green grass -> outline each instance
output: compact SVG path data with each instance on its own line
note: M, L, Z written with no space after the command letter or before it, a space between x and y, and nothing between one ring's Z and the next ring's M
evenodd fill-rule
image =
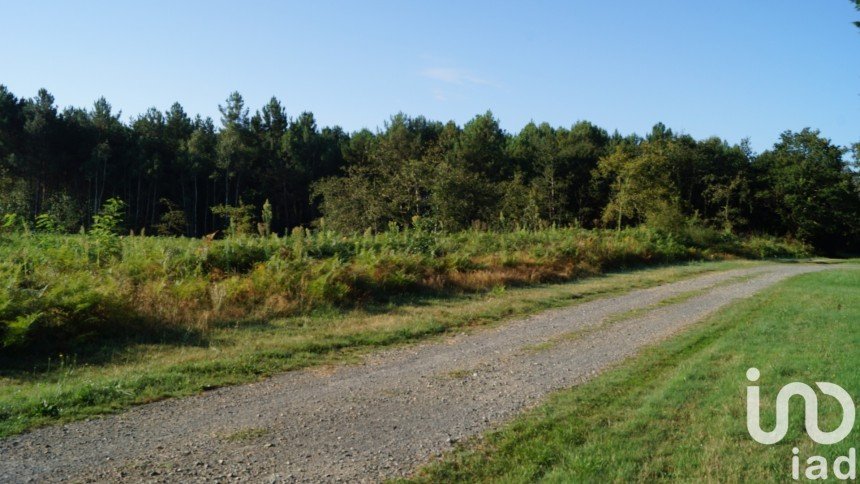
M770 446L758 444L746 433L746 369L757 366L761 371L763 429L772 428L774 399L780 387L792 381L827 381L839 384L859 403L860 395L860 270L837 270L799 276L724 311L664 343L648 349L589 382L551 397L549 401L482 439L472 441L419 473L416 481L579 482L613 482L669 480L688 482L763 482L791 480L791 448L797 446L801 456L822 455L830 461L860 444L860 422L840 444L825 446L814 444L803 431L803 413L796 401L792 403L791 430L781 443ZM820 396L821 429L834 429L842 415L834 399Z
M406 343L452 331L463 331L479 325L493 324L505 319L663 283L706 272L758 264L745 261L729 261L686 264L613 273L569 283L516 288L442 297L402 297L384 304L349 310L325 309L292 317L215 327L203 339L171 340L101 346L83 356L53 354L47 362L41 358L3 359L0 365L0 436L13 434L41 425L79 419L169 397L184 396L212 388L257 380L275 373L315 365L349 361L362 352L384 346Z

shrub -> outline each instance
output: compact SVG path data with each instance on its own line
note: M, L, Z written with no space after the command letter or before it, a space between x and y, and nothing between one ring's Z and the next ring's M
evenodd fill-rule
M248 235L252 233L253 225L253 206L240 203L238 206L225 205L225 204L215 206L211 208L212 213L225 219L228 223L228 227L227 232L229 236L233 237L237 236Z
M118 237L118 233L122 224L123 216L123 212L125 205L123 201L117 198L111 198L104 203L100 212L93 216L93 223L90 232L92 242L92 250L91 255L95 260L96 264L100 265L108 259L119 257L121 254L121 245Z
M416 221L415 227L349 236L326 230L295 229L286 238L238 236L216 241L161 237L120 237L116 235L121 219L122 202L108 201L89 234L68 236L48 234L6 234L0 247L0 340L6 349L63 345L109 336L131 337L166 330L200 331L214 324L280 316L330 305L345 306L384 300L392 295L408 293L500 290L507 285L564 280L617 268L724 256L767 257L804 257L811 251L802 243L761 236L742 238L690 223L677 233L642 226L620 230L587 230L579 228L553 228L499 232L473 230L440 234Z

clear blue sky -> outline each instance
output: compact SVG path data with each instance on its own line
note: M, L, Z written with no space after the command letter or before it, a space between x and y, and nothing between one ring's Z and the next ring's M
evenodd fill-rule
M377 127L397 111L461 123L490 108L508 131L517 131L531 119L566 126L584 118L612 131L645 133L657 121L698 138L716 134L734 143L749 135L756 150L767 149L783 130L812 126L843 146L860 140L860 31L850 23L860 17L848 0L772 0L700 1L696 0L515 2L493 1L238 2L200 1L22 1L0 3L3 19L0 35L0 81L18 95L29 97L45 86L61 105L89 106L103 94L126 119L152 106L162 109L179 100L189 113L217 116L217 107L233 89L242 92L253 112L274 94L282 100L291 116L311 109L321 125L339 124L349 131Z

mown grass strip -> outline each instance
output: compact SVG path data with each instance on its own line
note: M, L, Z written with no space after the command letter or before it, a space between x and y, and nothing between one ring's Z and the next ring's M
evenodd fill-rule
M773 428L773 401L781 385L794 381L826 381L839 384L856 399L860 392L860 373L855 366L860 359L860 270L836 270L798 276L721 312L667 342L651 348L589 382L551 397L548 402L481 440L474 441L417 474L416 482L617 482L667 480L687 482L765 482L791 480L792 447L799 447L801 456L822 455L830 461L858 445L858 428L843 442L828 446L815 445L803 431L803 411L793 411L790 432L781 443L767 447L753 441L746 432L745 371L752 366L762 371L763 428ZM830 429L837 427L842 415L834 399L820 399L821 428Z

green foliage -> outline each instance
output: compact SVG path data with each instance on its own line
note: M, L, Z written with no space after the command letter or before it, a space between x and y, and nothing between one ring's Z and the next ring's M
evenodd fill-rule
M210 271L215 270L244 273L252 269L255 265L267 261L276 251L274 244L263 244L251 238L243 236L233 236L222 243L214 244L205 250L205 256L202 262L203 266Z
M125 204L120 198L111 198L106 201L99 212L93 216L93 222L90 231L92 235L98 238L115 236L119 234L121 230L124 216Z
M679 219L684 219L681 213L679 196L680 188L672 177L676 164L681 163L680 148L677 143L665 138L657 138L651 141L646 141L634 149L618 147L613 154L600 160L598 171L601 175L611 179L611 197L604 210L603 218L606 223L621 227L625 221L635 223L646 221L664 228L676 228Z
M310 111L290 116L275 97L253 114L238 91L231 93L222 106L219 127L211 118L190 117L177 102L164 112L153 108L125 123L103 97L89 108L60 108L45 89L28 99L19 98L0 85L0 214L17 214L17 230L30 230L41 213L51 217L50 229L72 234L99 212L104 201L121 194L126 200L124 227L138 233L202 236L227 228L228 235L285 233L297 226L313 226L346 234L385 231L390 223L409 228L415 216L434 230L453 232L473 228L501 231L569 226L618 229L645 224L662 231L681 232L689 220L733 234L765 234L799 239L827 252L860 251L860 201L857 171L843 159L847 152L811 129L786 134L774 148L756 157L745 140L735 146L715 137L697 140L657 123L646 136L612 134L584 120L565 128L531 122L515 133L506 132L491 111L477 116L461 126L398 113L385 122L382 129L348 134L338 127L320 127Z
M162 199L162 205L166 208L160 218L160 222L156 227L159 235L172 236L182 235L186 233L187 225L185 212L178 207L175 203L167 199Z
M313 194L315 198L321 200L320 207L323 214L326 227L345 232L354 232L380 228L382 223L386 221L385 210L381 203L383 199L375 195L375 191L369 179L358 169L351 169L346 177L331 177L316 182L313 187Z
M543 225L541 215L541 211L535 193L535 189L526 185L522 173L517 173L512 180L503 184L501 190L504 194L500 204L498 226L504 230L537 229Z
M53 216L44 212L43 214L37 215L35 223L36 230L39 232L48 233L57 233L59 228L57 223Z
M622 267L721 257L728 254L755 257L794 257L808 254L808 247L771 238L744 239L696 224L687 224L680 234L641 227L618 230L555 228L536 230L439 232L434 222L416 216L406 228L393 224L385 231L346 236L333 231L296 228L286 237L255 237L238 235L217 241L167 237L118 237L115 232L121 219L122 202L109 200L89 234L69 236L38 233L30 235L6 234L0 247L0 330L9 348L60 347L119 333L131 335L157 330L197 331L248 318L269 318L310 311L331 305L347 306L388 299L404 292L437 294L497 290L504 287L570 279Z
M11 233L17 230L18 228L23 227L23 220L18 214L14 213L7 213L2 215L2 220L0 220L0 231L7 233Z
M227 231L229 236L233 237L247 235L251 234L253 229L253 206L240 203L238 206L224 205L218 205L211 208L212 213L217 216L221 217L228 222L228 227Z
M741 249L738 254L746 257L766 259L773 258L788 258L807 257L812 255L812 251L809 246L801 242L788 240L770 236L751 236L741 241Z
M860 0L853 0L851 1L855 4L855 8L858 10L860 10ZM853 24L859 28L860 28L860 21L854 21Z
M832 144L817 131L806 129L798 133L786 131L772 150L764 153L756 159L753 167L759 174L764 187L755 193L758 221L777 233L782 232L826 250L845 250L860 239L860 197L854 176L842 158L845 150Z
M93 215L93 222L89 234L92 240L90 256L94 258L97 265L107 263L110 259L120 257L122 252L121 242L118 235L121 229L125 207L124 202L118 198L111 198L104 203L99 213Z
M272 233L272 222L273 218L272 207L268 199L266 199L262 207L261 216L262 223L258 226L258 230L261 236L266 237L270 236Z
M0 159L0 214L15 214L19 217L25 217L30 212L29 195L26 180L17 177L13 177L11 173L3 167L2 159ZM14 155L9 158L10 163L18 159Z
M55 193L48 197L45 203L44 211L42 215L49 217L53 224L52 231L60 233L73 233L79 229L84 219L83 211L79 205L78 201L66 192Z

